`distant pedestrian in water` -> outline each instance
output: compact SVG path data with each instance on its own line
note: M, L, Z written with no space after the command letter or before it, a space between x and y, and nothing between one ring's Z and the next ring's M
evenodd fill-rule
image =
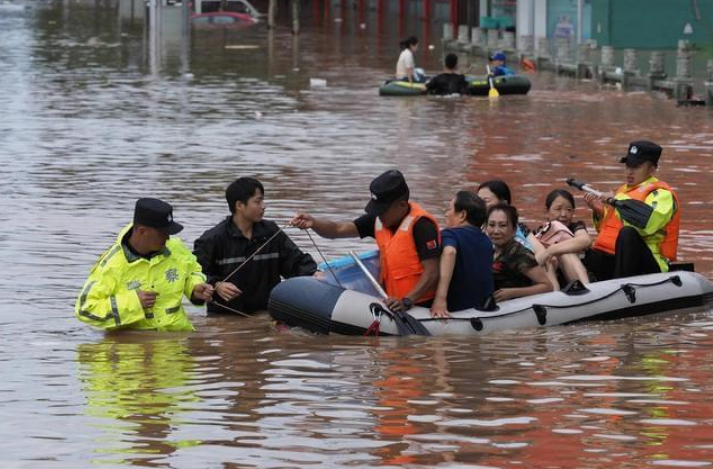
M402 50L396 65L396 79L406 81L410 83L423 83L425 79L423 72L415 67L415 61L414 54L418 49L418 40L415 36L411 36L400 43L401 48Z
M444 95L465 94L467 90L468 84L463 74L458 74L456 70L458 63L458 58L454 53L449 53L445 58L444 64L445 68L444 72L431 79L426 85L427 94Z
M500 51L495 51L489 58L491 72L494 77L509 75L513 75L515 73L510 68L506 66L506 55Z

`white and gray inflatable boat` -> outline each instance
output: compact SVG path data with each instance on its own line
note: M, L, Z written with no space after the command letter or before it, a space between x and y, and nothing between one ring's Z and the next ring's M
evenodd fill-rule
M700 274L687 270L638 276L593 283L583 289L553 292L505 301L488 311L473 309L452 312L449 320L431 318L428 308L414 307L407 313L434 335L477 335L495 331L559 325L581 321L614 319L648 315L668 311L701 306L713 299L713 284ZM349 258L329 263L332 268L322 280L312 277L298 277L283 281L271 292L268 309L273 318L289 326L303 328L316 333L329 334L363 335L376 319L380 319L379 335L404 335L402 321L387 310L366 278ZM374 274L378 269L378 253L370 252L360 256Z

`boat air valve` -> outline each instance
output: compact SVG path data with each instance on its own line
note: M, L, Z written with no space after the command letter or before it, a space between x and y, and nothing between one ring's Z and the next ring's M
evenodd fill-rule
M470 319L471 326L472 326L474 330L478 331L482 331L483 327L483 324L481 319L476 317L474 317Z
M675 286L680 287L682 286L682 281L680 277L681 276L675 275L673 277L672 275L669 279Z
M622 290L625 294L627 298L630 303L636 303L636 290L634 286L630 284L624 284L620 286Z
M541 305L533 304L532 308L536 315L539 324L544 326L546 324L547 320L547 310L545 306Z

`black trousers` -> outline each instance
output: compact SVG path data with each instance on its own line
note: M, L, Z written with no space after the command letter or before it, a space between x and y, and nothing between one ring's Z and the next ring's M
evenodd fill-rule
M633 227L625 227L619 232L615 247L615 256L603 252L590 249L585 254L584 263L590 273L594 276L596 281L600 281L612 279L660 272L660 267L644 240Z

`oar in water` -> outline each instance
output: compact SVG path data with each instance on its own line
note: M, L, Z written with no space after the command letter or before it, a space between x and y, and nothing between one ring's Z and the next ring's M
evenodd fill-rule
M646 227L654 208L642 201L631 199L619 200L610 197L605 199L604 202L612 206L618 210L621 218L636 227L642 229ZM568 185L601 198L603 194L589 186L585 183L571 178L566 181Z
M403 335L417 335L430 336L430 333L421 323L406 312L400 312L392 312L392 316L396 322L399 332ZM388 299L388 295L380 284L361 261L355 252L351 251L349 253L355 263L362 271L373 286L381 298L384 300Z
M490 67L489 65L486 65L488 76L489 91L488 94L489 98L493 99L497 99L500 95L494 84L493 76L491 72Z

